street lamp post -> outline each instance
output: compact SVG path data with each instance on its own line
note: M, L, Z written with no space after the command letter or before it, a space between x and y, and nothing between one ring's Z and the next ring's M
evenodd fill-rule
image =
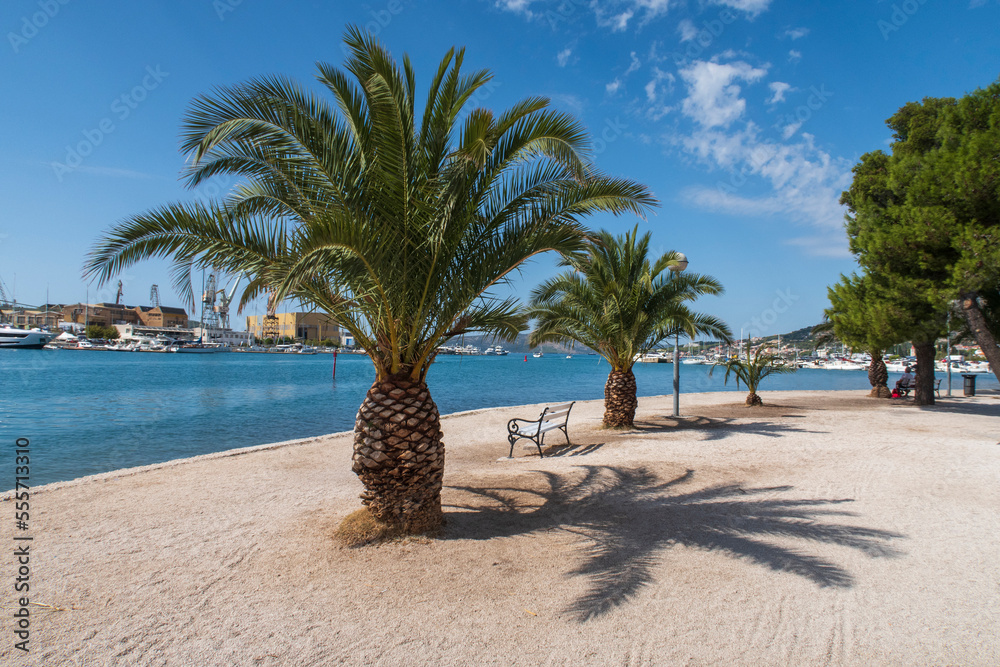
M952 379L951 356L951 334L950 330L951 310L951 306L950 302L947 314L946 337L947 342L946 353L947 385L947 389L946 396L950 398L952 395Z
M673 417L679 417L679 397L680 375L679 366L680 362L679 357L679 326L675 331L675 342L673 360ZM670 269L675 275L685 270L688 264L687 256L682 253L676 253L676 259L674 264L670 265Z

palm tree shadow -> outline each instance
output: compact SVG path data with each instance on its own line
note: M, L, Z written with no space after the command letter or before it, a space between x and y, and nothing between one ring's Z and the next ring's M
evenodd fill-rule
M790 434L823 433L825 432L802 428L797 425L768 420L748 421L737 423L737 419L729 418L695 417L678 419L670 417L664 417L668 422L657 420L636 421L634 429L642 433L657 434L685 431L694 431L703 434L703 440L720 440L738 434L751 434L777 438Z
M708 551L717 551L776 571L797 574L823 587L849 588L853 583L850 573L835 563L797 547L781 546L776 539L832 544L858 549L870 557L893 557L900 554L889 542L901 534L829 521L834 517L856 516L838 506L852 501L848 499L790 499L777 497L791 491L793 487L745 488L739 485L718 485L686 492L679 488L693 481L693 470L665 483L648 469L601 466L579 466L583 476L540 471L540 488L483 488L460 486L448 487L472 497L464 504L451 504L444 539L485 539L523 535L549 530L562 530L577 535L583 543L579 556L580 564L567 575L585 577L589 582L588 592L568 606L567 612L582 622L603 615L628 602L653 580L663 552L678 544Z

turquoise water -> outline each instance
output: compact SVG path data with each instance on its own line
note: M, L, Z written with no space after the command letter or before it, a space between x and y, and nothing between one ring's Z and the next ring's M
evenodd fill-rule
M242 447L353 429L355 413L375 376L367 356L338 355L336 381L331 380L333 356L238 354L192 355L127 353L96 351L0 350L0 442L12 444L17 437L31 440L31 482L32 486L123 468ZM598 356L576 355L571 359L553 354L540 358L512 355L504 357L440 357L427 376L431 392L442 413L488 407L603 398L603 387L609 368ZM867 375L862 371L802 370L794 374L768 378L760 391L791 389L868 389ZM671 394L672 364L636 364L635 373L640 396ZM707 366L681 365L681 391L686 392L737 390L733 382L725 387L721 371L709 378ZM7 464L0 461L0 489L13 488L13 458ZM997 389L997 382L992 375L979 375L976 388ZM962 378L954 377L954 392L962 394Z

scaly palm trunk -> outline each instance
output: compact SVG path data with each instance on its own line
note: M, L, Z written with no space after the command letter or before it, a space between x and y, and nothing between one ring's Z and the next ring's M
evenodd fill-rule
M915 378L914 403L918 405L935 405L934 378L935 344L933 340L928 342L912 343L917 357Z
M870 393L870 397L883 398L891 398L892 393L887 386L888 380L888 372L881 351L871 351L871 361L868 370L868 376L872 389Z
M749 407L763 406L763 402L760 396L754 391L753 391L748 394L745 403Z
M424 382L412 382L407 376L391 376L373 384L359 410L355 427L353 469L366 487L361 496L363 503L378 521L391 525L408 534L418 534L438 529L443 523L441 500L444 460L444 450L438 410Z
M621 428L629 428L633 426L635 413L637 406L637 391L635 379L631 369L623 371L612 370L609 374L605 387L605 411L603 421L604 427Z

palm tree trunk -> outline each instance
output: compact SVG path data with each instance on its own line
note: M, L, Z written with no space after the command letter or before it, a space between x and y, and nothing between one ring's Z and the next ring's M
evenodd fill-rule
M996 377L1000 381L1000 349L995 338L988 328L985 318L978 302L978 294L973 292L963 295L962 306L965 317L977 343L989 363L991 369Z
M882 352L878 350L871 350L871 361L868 370L868 376L872 389L870 393L870 397L883 398L891 398L892 393L887 386L888 378L888 372L883 357Z
M605 411L603 421L604 427L621 428L631 428L634 423L634 418L637 405L637 390L634 376L630 368L624 371L612 370L609 374L605 387Z
M367 394L356 419L354 444L353 469L366 487L360 498L374 518L407 534L417 534L435 530L443 524L441 501L444 461L444 450L438 410L424 382L412 382L407 375L399 375L377 380Z
M918 405L935 405L934 388L934 372L935 350L934 340L913 344L917 358L915 378L914 403Z
M760 396L755 392L750 392L746 399L745 404L749 407L763 406L763 402Z

